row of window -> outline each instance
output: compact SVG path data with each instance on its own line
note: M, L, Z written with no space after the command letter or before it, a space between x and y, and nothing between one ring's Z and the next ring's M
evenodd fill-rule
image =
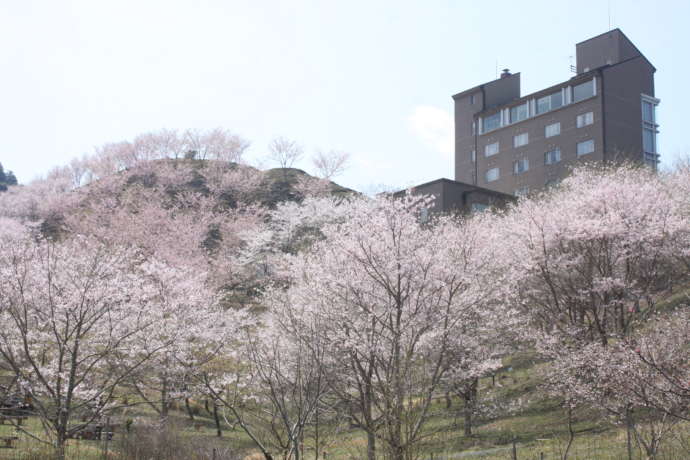
M658 99L642 94L642 137L644 160L646 164L656 169L659 161L659 156L657 150L657 144L656 135L658 132L658 125L656 121L656 106L660 103Z
M535 99L531 99L513 107L502 109L494 114L479 118L479 123L478 130L479 134L484 134L502 127L512 124L520 122L528 118L554 110L571 103L575 103L596 95L596 77L578 85L565 87L551 94Z
M581 128L593 124L593 112L589 112L578 115L576 119L576 124L577 128ZM529 134L525 132L513 136L513 148L517 148L529 144ZM548 138L561 134L560 121L546 126L545 129L545 137ZM484 156L489 157L499 153L500 147L499 142L498 141L486 145L484 151ZM472 152L472 161L476 160L475 152Z
M578 157L584 155L594 152L594 139L590 139L577 143L576 150ZM560 148L556 148L544 153L544 165L550 165L555 164L561 161L561 153ZM517 159L513 164L513 175L521 174L529 170L529 159L527 158ZM488 183L499 179L500 175L500 167L496 167L487 170L485 174L485 181Z

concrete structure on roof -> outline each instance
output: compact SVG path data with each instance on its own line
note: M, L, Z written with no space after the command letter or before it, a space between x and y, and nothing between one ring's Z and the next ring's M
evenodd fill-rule
M453 96L455 108L455 180L512 195L523 195L559 181L568 174L571 167L582 162L615 162L628 160L645 164L654 168L658 166L656 107L660 101L654 97L654 66L618 28L576 44L576 75L561 83L525 96L520 95L520 73L511 74L506 68L499 79L463 91Z

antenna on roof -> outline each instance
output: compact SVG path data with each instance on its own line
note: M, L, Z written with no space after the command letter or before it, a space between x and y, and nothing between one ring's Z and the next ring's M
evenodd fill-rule
M495 66L495 79L498 79L498 59L496 59Z
M575 65L573 64L573 60L574 56L570 55L569 57L570 65L570 71L573 73L577 73L577 69Z
M608 29L609 31L612 29L611 12L611 0L608 0Z

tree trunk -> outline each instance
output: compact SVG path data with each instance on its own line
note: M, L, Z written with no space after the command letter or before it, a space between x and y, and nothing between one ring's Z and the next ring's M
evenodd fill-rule
M190 405L189 398L185 397L185 405L186 409L191 421L194 422L194 415L191 409Z
M567 411L568 423L568 430L569 436L567 445L563 456L563 460L567 460L568 458L569 452L573 443L575 434L573 429L572 418L572 408L569 404Z
M63 428L58 429L58 430L54 448L54 456L55 460L65 460L66 456L65 450L66 438L66 434Z
M300 448L299 437L295 436L292 441L293 445L294 456L294 460L300 460Z
M166 422L169 415L169 401L165 400L164 399L161 403L161 420L162 422Z
M445 395L446 409L450 409L452 406L452 399L449 391L446 391Z
M392 460L405 460L405 451L403 447L401 446L396 446L393 451L392 456Z
M63 408L58 409L56 429L56 437L54 447L54 456L56 460L65 460L66 456L65 449L67 439L68 423L69 418L67 410Z
M395 392L392 403L393 407L392 434L390 433L390 442L392 453L392 460L404 460L404 451L402 447L402 433L403 429L402 424L405 394L403 389L401 356L402 354L400 341L401 335L401 321L403 306L399 300L397 300L396 328L393 340L393 383ZM389 419L388 423L392 422Z
M161 393L161 407L160 418L162 423L167 423L169 412L169 406L168 393L167 380L164 378L162 382Z
M213 415L216 428L216 433L217 437L222 437L222 430L219 417L218 410L218 406L214 401L213 408Z
M320 450L319 427L319 408L317 403L315 408L314 429L314 459L319 460Z
M375 433L371 430L367 430L367 460L376 460L376 440Z
M469 386L463 394L465 404L464 417L464 435L467 437L472 436L472 431L473 417L478 391L478 379L473 379Z
M472 411L470 405L470 399L472 398L465 397L464 423L464 436L468 437L472 436Z
M633 433L632 418L629 408L626 408L626 439L627 450L628 456L628 460L633 460L632 443L632 437Z

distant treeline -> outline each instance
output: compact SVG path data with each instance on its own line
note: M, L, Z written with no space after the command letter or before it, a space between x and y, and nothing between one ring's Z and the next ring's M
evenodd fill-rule
M5 172L2 164L0 162L0 192L6 191L8 186L15 185L18 183L16 177L12 171Z

